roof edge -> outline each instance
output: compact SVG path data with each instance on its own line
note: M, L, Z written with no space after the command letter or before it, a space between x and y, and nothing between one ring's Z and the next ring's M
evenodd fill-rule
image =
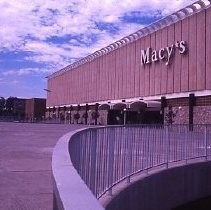
M101 56L109 53L122 47L139 39L155 32L160 29L164 28L177 22L195 14L201 11L206 9L211 6L211 0L198 0L192 4L185 7L151 24L121 39L116 41L117 42L112 43L105 47L71 64L55 72L47 77L49 79L53 78L60 75L68 71L76 68ZM207 4L207 6L205 2L209 3Z

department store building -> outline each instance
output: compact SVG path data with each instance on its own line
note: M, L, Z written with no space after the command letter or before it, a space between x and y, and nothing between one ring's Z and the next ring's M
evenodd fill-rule
M67 123L102 124L129 124L152 123L195 124L207 124L211 123L211 10L210 1L198 1L193 4L182 9L140 30L121 39L54 73L48 77L46 116L50 118L56 118Z

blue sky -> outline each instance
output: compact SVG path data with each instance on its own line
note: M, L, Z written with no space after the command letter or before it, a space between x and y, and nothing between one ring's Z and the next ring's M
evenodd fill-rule
M189 0L151 0L147 1L143 0L103 0L64 0L60 1L56 0L0 0L0 92L0 96L7 97L12 96L29 98L36 97L46 97L45 89L47 84L46 76L91 53L102 48L119 39L129 34L134 32L164 16L165 16L195 1Z

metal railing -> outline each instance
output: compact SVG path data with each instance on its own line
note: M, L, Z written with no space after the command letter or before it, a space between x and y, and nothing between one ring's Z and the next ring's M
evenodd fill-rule
M191 127L187 125L173 125L169 126L157 125L140 125L136 126L120 126L89 128L73 135L69 142L69 149L71 161L81 177L96 197L99 198L107 192L112 193L112 187L126 178L129 183L132 176L145 170L159 166L169 167L173 164L186 164L197 159L205 161L211 156L211 125L195 125Z

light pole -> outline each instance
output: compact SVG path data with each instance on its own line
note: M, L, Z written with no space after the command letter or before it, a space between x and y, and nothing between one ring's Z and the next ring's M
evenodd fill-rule
M48 92L49 93L52 91L46 88L42 89L45 91L48 96ZM50 120L51 112L50 106L48 110L49 111L48 116L49 121ZM45 114L46 116L48 115L46 114ZM47 77L46 76L46 78L47 78ZM46 105L47 105L47 104L46 103Z
M59 94L56 92L51 90L51 89L46 88L42 90L46 91L48 100L49 101L53 102L52 101L52 97L54 102L55 100L54 107L56 102L57 105L58 103L59 105ZM58 121L61 122L60 114L59 113L61 112L58 112L58 116L56 117L60 120Z
M125 108L124 107L123 112L124 116L123 114L124 120L124 125L126 125L126 113L127 109Z

